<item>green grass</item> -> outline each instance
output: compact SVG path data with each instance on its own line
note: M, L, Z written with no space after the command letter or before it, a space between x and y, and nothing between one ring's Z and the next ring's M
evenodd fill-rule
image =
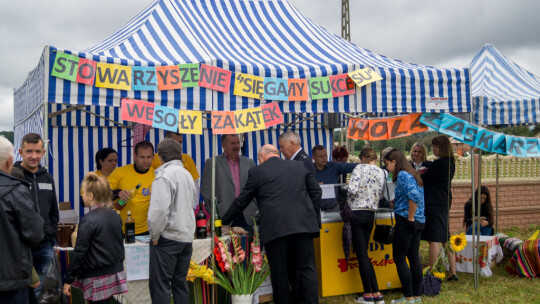
M524 303L536 303L540 304L540 278L532 279L516 277L510 276L504 268L505 264L497 265L493 271L493 275L489 278L479 277L478 285L478 289L475 291L473 274L462 273L458 273L459 279L457 282L443 282L440 295L434 297L423 297L423 303L442 303L446 304L455 303L487 303L491 304ZM500 231L512 237L516 237L524 240L531 236L538 229L540 229L540 223L523 228L514 227ZM321 298L320 304L354 303L354 295L345 295L340 296ZM388 290L382 292L387 303L402 296L400 290ZM422 261L423 265L427 265L428 247L426 242L422 242L420 250L422 255Z

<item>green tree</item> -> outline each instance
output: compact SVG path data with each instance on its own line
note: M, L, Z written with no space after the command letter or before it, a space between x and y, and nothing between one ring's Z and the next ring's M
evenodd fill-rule
M11 143L14 143L14 132L12 131L0 131L0 135L2 135L6 137Z

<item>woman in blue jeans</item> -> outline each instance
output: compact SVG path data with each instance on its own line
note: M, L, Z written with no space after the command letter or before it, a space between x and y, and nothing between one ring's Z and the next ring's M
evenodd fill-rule
M355 216L351 223L352 242L358 261L360 274L363 286L364 292L363 296L354 298L356 303L370 303L383 304L385 303L381 294L380 294L374 269L372 264L368 256L368 246L374 222L375 211L382 196L385 183L385 174L383 169L378 168L376 164L377 156L374 150L370 148L364 148L360 154L362 164L356 166L352 173L349 183L347 204L348 203Z
M393 257L402 286L403 297L390 303L421 303L420 293L420 289L422 278L422 269L419 254L419 249L421 234L425 223L424 208L424 192L422 180L419 174L414 170L401 151L394 149L387 154L384 159L386 165L386 169L393 174L393 181L396 185L395 189L394 212L396 220L395 231L393 241ZM409 262L410 268L407 264L406 258Z

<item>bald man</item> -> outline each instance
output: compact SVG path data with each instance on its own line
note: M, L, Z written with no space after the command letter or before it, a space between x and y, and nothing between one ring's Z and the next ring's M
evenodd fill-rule
M313 237L318 236L320 227L319 209L322 192L313 174L306 168L302 162L293 162L281 159L277 148L272 145L265 145L259 151L258 155L259 165L249 170L246 184L241 193L233 202L231 206L222 218L223 224L229 224L256 198L260 219L260 238L265 247L271 270L274 303L298 303L298 297L303 298L304 303L318 303L318 277L315 263Z

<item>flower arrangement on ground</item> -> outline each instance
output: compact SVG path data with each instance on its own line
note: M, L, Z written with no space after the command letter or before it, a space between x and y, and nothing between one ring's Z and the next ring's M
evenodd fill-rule
M250 245L249 261L246 260L246 254L240 245L240 237L231 231L231 246L228 246L222 238L215 237L215 242L214 253L217 266L214 272L216 276L214 282L222 287L228 292L233 295L251 295L266 279L270 272L269 266L265 256L261 249L259 237L256 224L254 226L255 236Z
M465 233L461 233L451 237L449 242L446 245L440 252L434 265L432 269L430 266L424 268L424 277L431 269L431 274L435 277L441 280L445 278L446 274L446 264L448 264L447 255L444 253L450 250L454 252L454 253L459 252L465 248L467 243L466 236L465 238Z

